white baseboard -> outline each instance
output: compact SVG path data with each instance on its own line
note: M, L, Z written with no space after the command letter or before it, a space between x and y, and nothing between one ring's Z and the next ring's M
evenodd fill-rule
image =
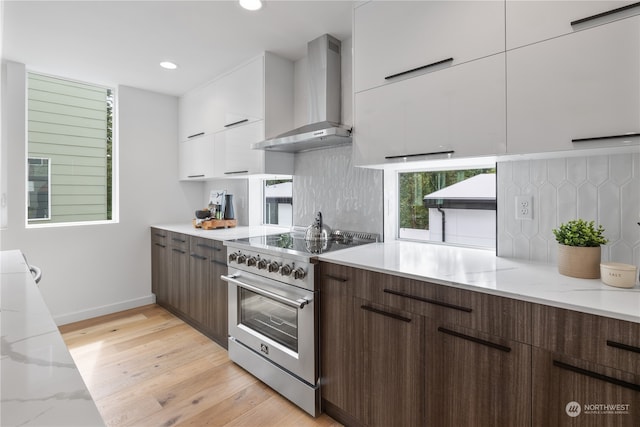
M150 304L154 304L156 301L155 293L148 296L131 300L124 301L116 303L75 312L56 316L54 318L56 325L59 326L92 318L122 311Z

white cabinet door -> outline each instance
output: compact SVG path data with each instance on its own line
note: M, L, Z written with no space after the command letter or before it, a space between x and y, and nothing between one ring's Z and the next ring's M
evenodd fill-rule
M216 144L222 144L225 148L223 176L228 178L243 177L250 175L269 173L270 174L293 175L293 153L266 152L262 150L251 150L251 144L264 140L264 121L260 120L246 125L225 130L216 134Z
M505 74L505 54L499 54L437 72L355 94L354 163L359 166L385 164L386 157L423 156L427 160L432 153L452 151L451 157L460 157L501 154L505 152L506 139Z
M200 90L195 90L187 93L179 98L178 111L179 141L185 141L190 137L196 136L205 132L205 93Z
M221 175L221 171L224 163L224 150L217 147L215 143L214 136L209 134L195 137L179 143L179 180L203 180L217 177Z
M392 1L388 2L370 2L354 9L354 92L358 92L433 70L449 65L453 65L504 51L505 45L504 1ZM451 62L428 68L390 79L386 77L438 62L453 57Z
M640 4L635 0L620 1L616 0L563 1L559 0L549 1L540 1L506 0L506 42L507 50L574 32L580 30L634 15L640 14ZM582 22L575 22L589 17L595 18Z
M630 132L640 132L640 17L633 17L507 52L507 102L508 108L507 149L508 153L525 153L564 150L625 143L632 138L612 139L590 142L572 142L573 139L592 138L626 134Z
M207 120L207 132L217 132L233 126L238 126L258 120L264 119L264 57L261 56L221 77L213 82L215 96L210 99L210 105L207 109L211 115Z

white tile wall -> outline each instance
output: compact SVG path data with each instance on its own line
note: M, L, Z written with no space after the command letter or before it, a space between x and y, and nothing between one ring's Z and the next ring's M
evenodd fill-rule
M610 242L603 247L603 261L616 261L640 266L640 167L640 153L629 153L540 160L498 162L498 230L498 256L512 257L551 263L556 262L557 244L551 230L561 223L578 217L605 226L605 235ZM533 220L515 220L515 195L530 194L533 198Z
M293 219L294 225L311 225L317 211L321 211L326 224L333 228L383 234L383 171L353 167L351 160L351 146L340 147L306 152L296 154L293 187Z

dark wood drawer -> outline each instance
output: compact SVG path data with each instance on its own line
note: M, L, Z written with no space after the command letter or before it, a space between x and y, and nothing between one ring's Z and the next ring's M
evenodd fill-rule
M587 361L633 373L640 374L640 324L558 308L535 304L532 309L533 337L533 345Z
M190 253L205 257L211 260L226 264L226 249L221 241L205 238L191 237L190 242Z
M557 426L612 427L637 427L640 416L640 374L627 372L542 349L533 346L532 353L532 370L533 388L532 411L532 426L537 427Z
M168 241L168 245L174 248L179 249L186 252L189 250L189 236L179 233L173 232L169 232L167 237Z
M344 285L345 295L354 296L380 304L436 319L440 321L465 327L525 343L531 343L531 304L522 301L420 281L359 269L332 264L322 263L321 280L341 281Z
M152 227L151 230L151 239L152 245L157 244L161 246L166 247L167 245L169 232L168 231Z

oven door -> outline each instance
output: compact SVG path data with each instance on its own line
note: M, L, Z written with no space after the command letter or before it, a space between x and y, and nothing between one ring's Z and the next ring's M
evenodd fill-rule
M310 291L243 271L237 271L221 278L229 283L229 335L248 348L312 385L316 385L318 380L316 356L317 340L315 294Z

